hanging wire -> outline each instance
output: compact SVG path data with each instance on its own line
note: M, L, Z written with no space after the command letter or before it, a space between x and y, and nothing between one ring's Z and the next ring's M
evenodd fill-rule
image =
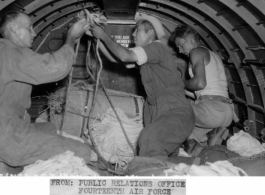
M96 41L96 55L99 62L99 70L97 71L96 78L91 77L93 78L92 79L96 80L95 88L93 97L92 104L89 114L88 121L89 121L90 117L93 111L93 110L95 103L96 98L98 91L100 76L102 69L102 61L98 51L99 49L100 40L98 38ZM135 156L136 156L136 154L135 150L126 133L119 116L116 111L111 100L105 90L102 80L101 81L102 87L105 94L117 118L122 129L124 135ZM100 26L103 28L105 28L98 23L99 22L94 22L93 19L93 18L85 12L87 11L83 9L83 13L84 12L87 14L85 15L87 20L90 19L90 22L93 22ZM87 128L88 128L91 139L91 141L94 147L96 148L93 137L91 133L91 129L89 127L89 122L88 122ZM90 71L87 72L91 75ZM91 68L90 66L91 70L93 70L92 66ZM97 151L99 150L97 149L96 149ZM88 57L88 52L87 55ZM87 70L89 69L88 67ZM90 49L90 46L89 47ZM87 60L86 61L87 63Z
M74 69L72 65L71 71L69 75L69 81L66 92L66 99L65 101L67 102L69 94L70 88L72 86L73 70ZM77 57L80 44L80 39L82 38L78 38L76 45L74 57L74 64L76 64L76 61ZM62 125L60 131L60 135L64 134L63 133L64 127L64 122L66 113L64 113Z
M89 67L90 63L87 63L87 69L86 69L88 73L91 77L96 83L93 97L92 106L90 110L88 119L87 120L89 121L90 117L94 107L97 94L98 93L99 81L106 96L117 118L122 129L124 135L135 156L136 156L136 153L134 148L127 135L123 126L120 118L116 111L112 102L106 90L103 82L100 76L102 69L102 61L99 54L98 50L99 48L99 44L100 40L98 38L96 41L96 52L97 58L99 62L99 70L97 71L96 78L93 75L93 68ZM89 126L89 122L87 123L87 124L91 140L92 146L86 141L86 145L87 143L93 151L97 154L100 160L108 171L117 175L123 175L123 173L120 173L111 169L108 163L100 154L95 144L95 142L90 130ZM72 18L68 20L62 24L48 32L45 37L36 49L35 51L37 52L46 40L50 33L60 28L75 18L76 17L72 17ZM66 94L66 98L67 98L72 82L73 66L69 75L69 81ZM78 51L80 44L80 37L77 42L75 53L75 62L78 52ZM89 58L89 49L91 48L91 44L92 43L88 44L88 52L86 57L88 62ZM63 132L63 131L63 123L60 132L61 136ZM87 16L83 6L82 5L82 9L86 15ZM71 112L71 113L76 114L78 113ZM79 4L81 2L78 0ZM83 134L85 132L82 132L82 136ZM63 120L64 122L64 117Z
M100 74L102 70L102 61L99 54L98 49L100 40L98 39L97 38L96 45L96 54L99 61L99 70L98 70L96 78L93 76L93 71L92 73L89 71L91 68L92 72L94 68L90 67L90 63L87 63L87 68L88 72L92 77L92 78L96 83L93 97L92 104L90 111L89 116L87 120L89 121L89 120L91 117L95 103L97 92L98 94L99 81L106 96L120 124L124 135L130 147L132 148L134 155L136 155L135 151L125 131L119 116L116 111L112 102L106 90L102 80L100 76ZM109 172L110 172L117 175L123 175L123 173L120 173L114 170L110 169L108 162L102 157L95 143L95 141L92 135L92 131L89 127L89 122L88 121L87 125L91 141L92 147L86 140L86 142L95 152L100 160ZM88 60L87 58L86 62L90 62L89 58L90 57L87 53ZM88 48L91 48L91 46L92 45L88 44Z
M134 148L127 135L121 120L118 114L117 113L115 108L109 96L106 91L104 84L101 78L100 79L100 74L102 70L102 61L98 51L99 49L99 44L100 40L98 39L97 38L96 47L96 54L99 61L99 70L97 74L96 81L95 93L94 94L92 106L90 111L89 118L90 118L92 112L94 107L95 103L96 96L98 92L99 80L102 82L100 83L102 87L103 91L107 98L118 120L124 135L126 140L128 144L132 150L134 154L134 156L136 156L136 152ZM91 136L91 133L90 134Z

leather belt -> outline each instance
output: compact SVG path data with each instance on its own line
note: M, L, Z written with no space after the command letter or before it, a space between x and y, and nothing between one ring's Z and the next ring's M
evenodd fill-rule
M220 102L232 104L233 102L232 100L226 97L217 95L203 95L199 97L198 100L209 100L220 101Z

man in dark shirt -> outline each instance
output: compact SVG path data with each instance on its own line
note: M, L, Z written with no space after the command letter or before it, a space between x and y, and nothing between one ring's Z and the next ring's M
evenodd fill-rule
M145 126L140 135L139 140L140 149L139 154L141 156L152 157L162 160L168 160L172 154L177 155L180 146L190 134L194 126L194 114L190 105L185 96L184 89L184 84L175 65L172 55L169 49L165 44L161 43L160 39L165 35L162 25L159 20L151 16L139 17L133 36L136 47L128 49L115 42L100 26L92 26L90 30L93 36L101 40L101 48L105 45L107 49L102 49L103 53L107 51L111 51L111 54L106 54L106 56L115 55L121 62L128 63L132 63L136 62L140 67L141 78L147 95L147 100L144 109L144 124Z

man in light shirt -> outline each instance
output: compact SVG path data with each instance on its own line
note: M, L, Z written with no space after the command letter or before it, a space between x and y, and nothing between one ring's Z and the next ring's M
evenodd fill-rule
M182 76L186 89L195 92L193 93L185 93L193 99L196 99L190 101L196 117L194 129L188 140L186 150L190 155L197 155L198 153L193 153L192 150L196 148L197 143L201 143L208 142L208 145L220 145L222 140L226 138L228 134L228 129L226 129L232 122L234 115L232 100L228 97L228 85L223 63L220 57L215 53L203 45L199 39L197 32L187 25L182 24L176 27L175 31L171 34L170 40L175 43L179 50L179 52L189 57L188 74L189 72L190 79L185 78L185 72L182 72ZM206 134L212 130L215 129L214 133L209 140ZM195 96L191 96L195 94Z

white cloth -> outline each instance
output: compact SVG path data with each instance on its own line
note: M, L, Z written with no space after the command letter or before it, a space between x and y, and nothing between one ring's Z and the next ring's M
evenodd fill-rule
M218 162L211 163L207 162L206 165L199 165L201 166L193 165L188 165L184 163L179 163L178 165L164 171L165 175L172 176L176 175L181 176L187 175L185 176L247 176L247 175L244 170L235 166L231 163L228 161L216 161Z
M248 157L253 155L258 154L264 151L265 151L265 149L258 140L253 137L249 134L241 130L241 131L237 133L228 139L227 144L228 151L229 150L235 152L241 155L242 156Z
M121 126L112 108L109 108L106 113L101 116L101 122L93 124L90 128L92 129L92 135L94 139L96 145L102 157L107 161L113 163L117 163L121 165L121 166L125 166L133 159L134 155L132 148L129 145L122 130ZM115 109L122 123L122 125L135 151L138 141L139 135L143 128L143 122L141 117L128 118L122 110L116 107Z
M66 152L55 156L48 159L49 160L42 161L44 160L39 160L32 164L25 167L24 168L23 172L18 175L23 176L99 176L99 174L86 166L85 161L81 158L74 156L74 153L70 151L66 151Z

